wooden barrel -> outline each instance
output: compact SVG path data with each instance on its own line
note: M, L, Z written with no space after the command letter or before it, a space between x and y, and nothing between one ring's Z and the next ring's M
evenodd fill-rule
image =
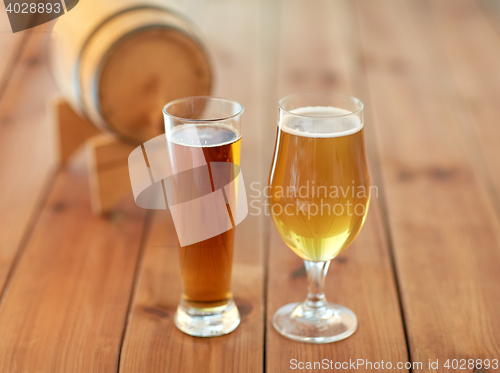
M51 54L54 74L60 88L74 108L101 129L111 131L129 142L141 143L164 132L162 108L169 101L181 97L210 94L211 72L208 56L195 26L183 16L169 0L84 0L75 9L59 18L54 28L54 37Z

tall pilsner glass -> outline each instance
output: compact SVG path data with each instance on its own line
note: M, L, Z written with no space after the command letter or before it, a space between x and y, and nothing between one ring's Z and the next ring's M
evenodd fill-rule
M363 103L354 97L325 92L294 93L279 102L280 114L274 158L270 175L270 209L272 218L280 235L288 247L304 260L309 283L307 299L302 303L288 304L277 311L273 318L273 325L282 335L295 340L312 343L326 343L341 340L351 335L357 329L357 319L354 313L346 307L326 302L324 291L324 281L331 261L354 240L364 223L369 203L369 178L365 152L363 124Z
M183 289L182 299L175 316L175 324L181 331L194 336L206 337L226 334L234 330L240 324L240 315L232 298L231 287L231 276L235 227L238 222L236 211L237 206L241 140L241 119L243 111L242 105L232 100L210 97L189 97L170 102L164 109L165 124L172 177L165 181L164 188L180 244L179 251Z

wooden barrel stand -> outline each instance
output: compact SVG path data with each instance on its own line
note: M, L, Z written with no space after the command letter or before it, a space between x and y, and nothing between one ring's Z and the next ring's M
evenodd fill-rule
M64 98L60 97L51 102L52 110L55 112L53 116L56 123L56 131L60 164L64 167L71 158L80 148L85 147L87 165L90 188L91 206L94 214L102 214L110 212L124 196L132 191L129 178L127 158L129 154L137 146L121 140L112 133L103 133L92 123L75 112L69 103Z
M51 56L54 75L64 98L56 100L55 105L61 160L64 164L78 147L86 143L93 212L100 213L108 211L120 200L124 193L131 191L127 167L127 156L134 148L164 132L162 109L165 104L180 97L208 95L211 89L212 75L207 53L196 27L177 10L175 5L167 0L87 0L79 5L78 11L65 15L55 25Z

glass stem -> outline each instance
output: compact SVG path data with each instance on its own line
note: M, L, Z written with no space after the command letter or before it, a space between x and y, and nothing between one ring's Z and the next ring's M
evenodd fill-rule
M324 293L324 284L326 276L330 265L330 261L320 262L313 262L304 260L305 266L307 272L308 282L308 292L307 299L305 305L313 309L318 309L323 307L326 305L326 301Z

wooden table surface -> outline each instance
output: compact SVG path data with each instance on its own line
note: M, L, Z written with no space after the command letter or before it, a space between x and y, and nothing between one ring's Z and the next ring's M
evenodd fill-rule
M445 369L446 359L500 359L500 6L493 0L313 0L210 0L183 0L182 5L205 34L217 74L214 94L237 99L245 105L242 167L250 201L261 207L264 200L250 185L266 185L275 139L278 98L297 91L319 89L354 94L366 104L365 123L372 179L380 194L373 201L366 224L354 244L333 262L325 285L328 299L350 307L358 316L360 326L353 336L341 342L323 345L300 344L283 338L272 327L270 319L279 306L305 298L306 284L301 260L282 243L269 218L253 209L237 230L232 289L243 319L240 326L230 335L210 339L192 338L175 329L173 317L181 292L175 233L169 213L140 210L129 194L112 213L104 217L91 215L85 161L80 154L66 167L59 167L55 155L54 131L47 99L58 93L48 69L47 50L50 34L44 27L12 35L3 6L0 15L0 373L152 372L294 372L292 362L350 361L391 362L396 372L496 372L496 368L477 370L467 362L464 369ZM412 367L397 368L397 362L411 362ZM355 371L347 366L329 371Z

